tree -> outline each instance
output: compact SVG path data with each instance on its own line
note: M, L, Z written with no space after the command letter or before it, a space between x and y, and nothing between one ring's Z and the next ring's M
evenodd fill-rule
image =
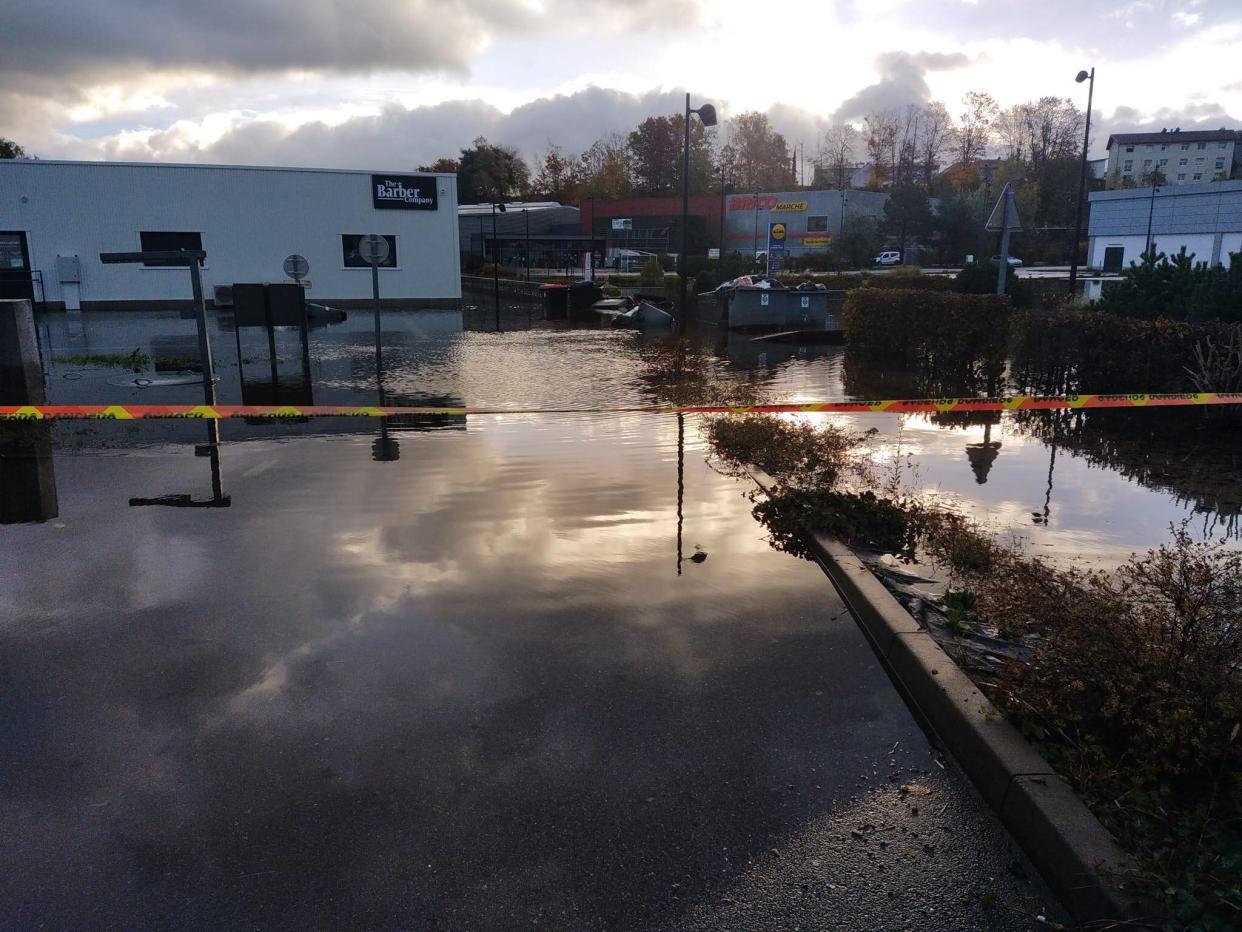
M758 112L742 113L729 121L729 142L722 151L721 160L735 190L764 191L778 191L788 189L793 183L791 158L785 138L771 128L767 116Z
M900 115L891 110L870 112L864 119L867 152L873 166L872 177L870 187L878 188L887 180L891 180L895 163L895 151L897 137L900 130Z
M579 157L579 175L581 182L581 195L608 198L619 198L629 196L632 192L631 169L629 156L624 138L613 132L597 141Z
M4 137L0 137L0 159L23 159L32 158L21 145L14 141Z
M816 171L817 176L821 168L827 173L829 184L844 190L848 185L848 178L859 141L859 132L849 123L839 123L830 126L821 137L819 145L819 156Z
M459 173L460 169L460 164L458 160L446 157L441 157L429 165L422 165L418 167L418 171L423 172Z
M832 241L830 250L835 262L846 267L853 268L871 264L872 260L883 245L883 238L876 219L870 215L848 214L845 219L842 231Z
M971 91L964 96L963 101L965 106L953 135L953 139L957 161L968 163L979 160L986 154L991 137L993 124L998 114L998 105L992 96L984 92Z
M483 137L477 137L472 148L462 149L458 173L459 203L468 204L474 203L501 202L518 197L529 188L529 169L514 148L493 144Z
M964 197L958 194L942 198L932 222L932 228L938 241L938 261L945 264L960 264L967 255L981 255L990 250L989 235L984 229L990 205L985 204L981 199Z
M930 192L931 187L953 128L952 120L944 104L938 101L929 102L923 109L921 123L921 134L919 139L918 154L921 165L924 186Z
M888 202L884 205L885 215L884 230L887 235L896 239L904 260L907 244L910 239L916 239L924 236L931 231L932 224L932 213L926 191L920 185L910 182L904 181L892 186Z
M681 154L680 126L667 116L649 117L628 135L627 148L631 163L635 190L639 193L649 195L669 194L675 192Z
M564 204L573 204L578 202L581 189L581 180L579 176L576 158L564 155L558 146L552 145L540 163L532 183L532 190L535 195L543 199L551 200Z

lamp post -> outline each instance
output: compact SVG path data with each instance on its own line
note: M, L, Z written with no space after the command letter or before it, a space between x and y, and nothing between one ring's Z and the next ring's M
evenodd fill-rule
M690 95L687 91L686 97L683 129L684 135L682 183L682 198L679 264L679 333L684 335L687 321L686 279L687 275L689 166L690 162L690 118L692 113L697 113L705 127L715 126L717 121L714 105L708 103L695 110L690 108Z
M500 307L499 276L499 263L500 253L498 245L496 216L498 209L501 213L506 211L506 205L502 203L492 202L492 204L493 262L494 293L496 332L501 330Z
M1154 204L1159 188L1156 182L1159 178L1158 174L1153 174L1151 194L1149 204L1149 214L1145 244L1144 257L1148 256L1152 250L1152 235L1154 211Z
M1078 256L1087 173L1087 166L1094 84L1094 66L1089 71L1081 70L1075 77L1076 83L1089 82L1088 104L1086 114L1084 140L1080 164L1080 174L1075 219L1071 249L1071 264L1069 280L1069 292L1072 301L1076 291Z
M723 264L725 253L726 211L726 189L725 168L721 165L720 172L721 195L720 210L720 231L719 235L720 249L720 259Z
M525 223L525 252L526 280L529 284L530 278L531 263L530 252L530 234L528 209L524 207L522 211Z

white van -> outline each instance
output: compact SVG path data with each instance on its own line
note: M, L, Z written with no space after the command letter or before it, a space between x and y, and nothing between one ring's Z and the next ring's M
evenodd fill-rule
M901 253L897 251L884 251L874 258L874 264L882 266L892 266L901 264Z

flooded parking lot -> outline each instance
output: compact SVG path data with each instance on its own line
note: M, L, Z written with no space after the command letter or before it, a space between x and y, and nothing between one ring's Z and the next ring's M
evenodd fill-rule
M4 745L0 919L3 926L355 926L385 928L784 928L797 917L831 926L1021 929L1054 904L951 763L938 760L818 568L770 549L739 483L713 470L694 417L582 414L249 424L224 422L213 458L201 423L57 423L24 481L45 519L0 528L0 744ZM638 333L526 325L527 308L509 308L502 334L472 329L474 310L384 315L384 377L376 379L369 314L314 331L304 355L295 330L276 333L276 380L262 331L237 335L213 319L221 401L299 399L333 403L443 403L516 407L653 403ZM857 428L878 427L877 458L913 462L919 482L1054 555L1106 563L1161 539L1171 521L1216 519L1202 500L1101 464L1082 441L1046 442L1026 423L941 427L927 418L853 417ZM194 323L173 313L41 317L50 402L197 402L202 386L133 383L175 377ZM771 348L711 331L694 336L723 379L756 380L774 400L844 398L860 360L843 347ZM137 350L152 358L137 372L71 360ZM971 456L987 430L995 457ZM930 797L912 808L902 784Z

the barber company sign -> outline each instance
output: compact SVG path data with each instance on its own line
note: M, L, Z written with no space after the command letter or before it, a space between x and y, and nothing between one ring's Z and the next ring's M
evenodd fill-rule
M438 195L437 178L429 176L386 175L371 175L371 184L374 209L429 210L438 210Z

